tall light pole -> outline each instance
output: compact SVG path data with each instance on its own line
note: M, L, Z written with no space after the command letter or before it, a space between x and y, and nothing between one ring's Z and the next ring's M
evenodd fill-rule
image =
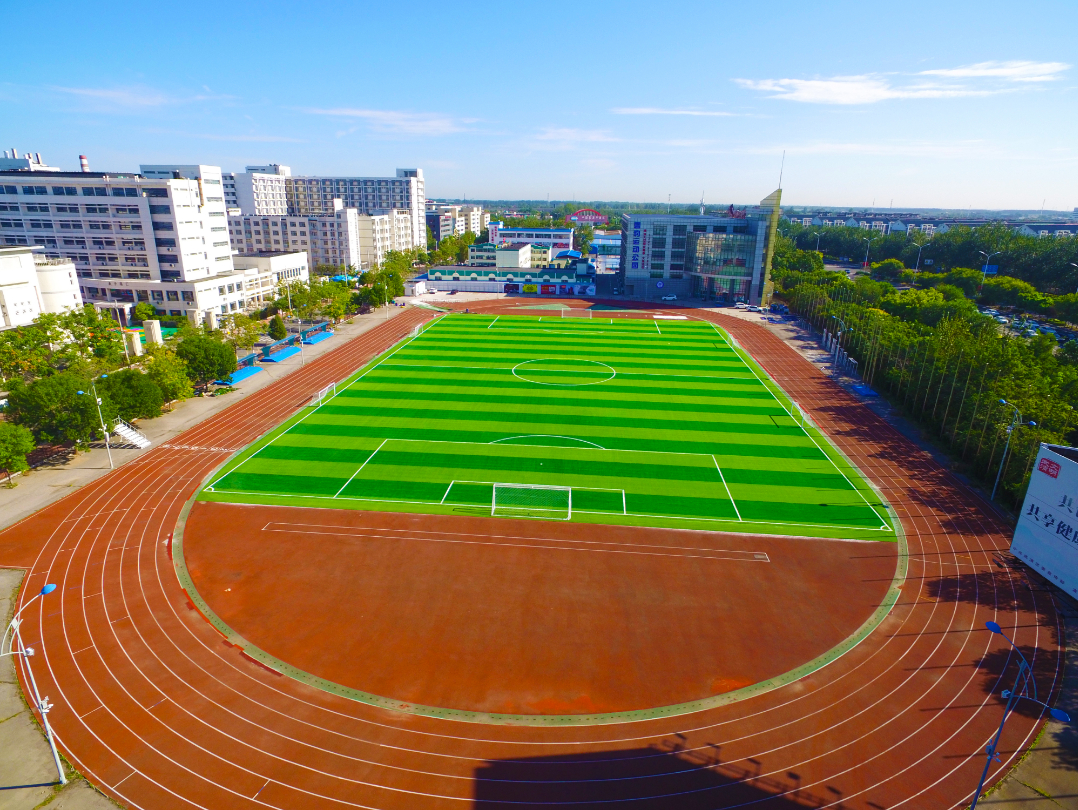
M866 253L864 262L863 267L868 268L869 257L871 242L875 240L876 237L862 239L866 242Z
M114 467L109 440L109 434L104 421L101 409L101 398L97 395L95 383L91 381L91 386L96 404L102 433L104 437L110 465L110 469L114 469ZM76 395L86 395L86 392L79 390ZM102 379L107 378L107 373L100 376Z
M982 281L980 287L983 288L983 284L987 273L987 269L991 258L996 255L998 255L1003 251L997 251L989 254L984 251L977 251L985 258L982 275Z
M993 621L989 621L984 624L992 633L999 635L1006 639L1018 657L1019 668L1013 689L1003 691L1001 695L1006 701L1003 717L999 727L991 743L986 747L987 761L976 791L972 798L970 810L975 810L990 768L993 761L999 761L997 754L998 745L1005 723L1018 700L1023 699L1030 700L1048 709L1051 717L1057 721L1070 723L1071 719L1066 712L1048 705L1037 698L1036 684L1032 677L1031 667L1019 648L1003 633L999 624ZM1027 694L1032 683L1033 696Z
M930 239L929 241L919 245L919 248L917 258L915 265L915 272L919 272L919 265L922 249L932 243Z
M819 250L820 233L815 233L811 236L815 236L817 241L816 242L816 251L818 254Z
M1013 431L1018 426L1029 426L1036 427L1036 422L1031 421L1027 423L1022 421L1022 417L1020 412L1016 406L1003 399L999 399L999 404L1013 408L1012 424L1007 428L1007 438L1003 455L1001 459L1000 465L992 492L990 500L994 501L997 492Z
M39 593L22 606L9 624L0 638L0 657L8 655L21 656L32 692L33 706L41 716L42 722L52 753L60 784L64 786L67 782L59 757L52 730L47 718L48 713L52 707L47 697L42 698L39 693L29 660L35 653L33 647L24 647L19 629L21 613L40 597L48 594L56 589L56 584L46 584Z

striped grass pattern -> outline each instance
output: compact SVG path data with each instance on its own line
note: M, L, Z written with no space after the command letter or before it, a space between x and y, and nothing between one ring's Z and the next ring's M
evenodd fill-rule
M310 407L229 461L199 497L208 500L454 514L491 514L495 484L570 487L573 521L815 536L895 540L887 509L854 467L811 424L804 424L795 406L764 372L716 326L695 320L592 319L454 314L444 315L361 370L316 407Z

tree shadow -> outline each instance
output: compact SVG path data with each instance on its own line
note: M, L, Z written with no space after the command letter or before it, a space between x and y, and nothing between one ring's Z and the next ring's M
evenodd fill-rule
M842 789L829 785L801 788L802 776L793 772L770 774L762 762L752 759L723 763L718 744L688 747L686 739L679 734L659 745L569 755L486 761L474 773L474 807L557 808L625 806L645 810L665 809L696 810L755 804L770 808L844 808ZM884 806L860 800L858 806L881 810Z

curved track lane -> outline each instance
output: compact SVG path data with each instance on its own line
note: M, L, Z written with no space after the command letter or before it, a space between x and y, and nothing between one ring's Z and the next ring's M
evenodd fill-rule
M982 752L1000 719L998 694L1015 674L1008 652L982 626L996 619L1033 660L1041 694L1052 693L1061 676L1060 626L1049 594L1035 589L1022 573L996 567L993 557L1007 548L1009 531L975 495L764 328L741 320L703 313L735 336L885 494L902 521L909 545L909 572L900 603L866 642L812 676L762 696L700 714L631 724L555 729L482 726L382 711L315 690L265 669L231 646L199 616L179 586L169 558L169 537L183 507L208 473L233 453L304 405L315 390L341 378L431 316L413 309L362 335L1 534L0 564L28 566L28 594L47 581L59 584L58 596L40 601L25 617L24 638L40 649L34 674L55 705L51 715L67 758L105 792L131 807L269 807L460 808L488 806L694 808L743 807L948 808L966 804L984 762ZM1019 714L1008 721L993 779L1010 767L1044 722L1038 714ZM790 619L790 633L814 621L810 604Z

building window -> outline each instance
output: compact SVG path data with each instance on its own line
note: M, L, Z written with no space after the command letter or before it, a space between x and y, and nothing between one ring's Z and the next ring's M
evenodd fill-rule
M664 277L663 271L651 271L649 274L650 278L656 279L660 279Z

